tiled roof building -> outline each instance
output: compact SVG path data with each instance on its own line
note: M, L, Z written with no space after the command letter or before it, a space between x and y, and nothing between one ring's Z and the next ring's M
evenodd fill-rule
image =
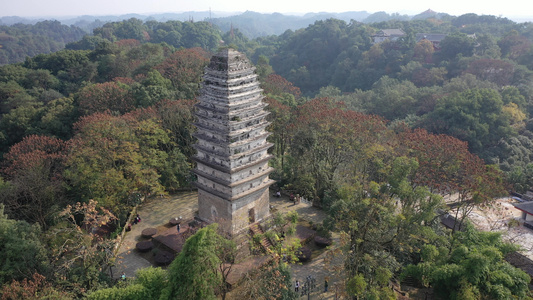
M372 36L374 44L375 43L380 43L385 41L386 40L395 41L402 37L406 35L404 31L400 29L384 29L379 31L374 35Z
M417 43L424 39L430 41L435 49L440 49L440 42L447 36L446 34L426 33L417 33L416 36L416 41Z

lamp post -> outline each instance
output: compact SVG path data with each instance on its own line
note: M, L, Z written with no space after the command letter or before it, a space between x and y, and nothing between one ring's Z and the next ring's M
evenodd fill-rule
M310 294L315 291L316 291L318 287L317 286L316 280L313 275L308 275L306 278L306 280L303 285L301 289L301 296L306 295L308 296L308 300L310 299Z

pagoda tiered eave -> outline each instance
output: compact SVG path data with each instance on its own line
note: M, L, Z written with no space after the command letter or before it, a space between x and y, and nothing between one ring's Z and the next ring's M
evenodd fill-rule
M247 178L239 181L233 182L226 180L220 178L199 170L197 169L193 170L194 173L198 175L203 177L220 184L225 185L229 187L234 187L240 185L242 185L268 175L274 171L275 170L271 167L267 168L269 169L265 169L260 173L254 174L254 175ZM248 168L254 167L252 166L248 166Z
M269 154L264 157L251 163L243 165L237 168L230 168L222 165L211 163L213 162L208 162L201 159L196 156L192 156L192 159L198 163L204 164L205 165L213 169L230 174L233 174L241 171L264 163L269 161L269 160L274 157L270 154Z

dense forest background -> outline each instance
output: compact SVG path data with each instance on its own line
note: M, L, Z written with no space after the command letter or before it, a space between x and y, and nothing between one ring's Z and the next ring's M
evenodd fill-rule
M233 47L246 54L255 65L269 106L275 171L272 175L280 187L295 190L331 214L324 229L347 232L355 250L347 254L347 292L352 295L386 295L386 282L405 271L444 293L454 290L458 299L466 292L501 299L510 294L525 297L526 279L500 260L513 248L499 241L497 235L477 236L453 232L451 237L434 228L436 209L443 207L438 195L457 194L461 200L459 207L468 213L472 203L483 203L510 190L525 192L533 185L533 46L533 23L517 23L505 18L469 14L456 17L429 11L415 17L381 14L358 16L366 22L330 18L275 34L274 24L283 24L281 15L259 16L249 12L237 17L198 22L130 19L83 28L54 21L0 26L0 131L1 177L0 184L2 253L6 255L0 273L4 293L22 293L23 280L51 297L80 297L113 284L107 272L112 263L110 240L94 235L89 229L100 224L112 224L113 238L124 226L131 208L148 196L175 191L192 184L193 107L203 72L211 54L220 47ZM404 37L375 44L372 37L382 29L403 29ZM417 35L446 34L438 46ZM472 272L472 266L482 264L485 268L481 273ZM401 201L401 215L396 205Z

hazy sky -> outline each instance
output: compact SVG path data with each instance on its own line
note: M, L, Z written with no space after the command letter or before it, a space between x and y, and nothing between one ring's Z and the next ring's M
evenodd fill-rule
M242 12L246 10L269 13L273 12L288 13L324 12L364 11L372 12L385 11L389 13L397 12L413 15L429 9L454 15L460 15L466 13L487 14L506 17L519 16L531 17L533 13L533 2L522 0L494 0L484 1L476 0L472 1L458 0L425 1L419 0L358 0L326 0L320 1L314 0L308 1L296 0L168 0L32 0L0 0L0 16L21 16L25 17L46 16L111 15L134 13L146 14L151 13L201 11L208 11L211 7L211 11Z

